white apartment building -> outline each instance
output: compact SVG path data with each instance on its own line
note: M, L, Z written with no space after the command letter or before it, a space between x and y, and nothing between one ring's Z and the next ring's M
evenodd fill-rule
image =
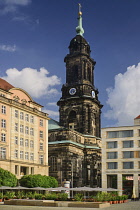
M121 195L123 191L132 194L132 190L134 186L135 187L135 191L137 198L139 195L139 187L140 165L140 116L139 116L134 119L134 126L111 127L106 128L102 128L102 183L102 187L105 188L109 187L113 187L118 189Z

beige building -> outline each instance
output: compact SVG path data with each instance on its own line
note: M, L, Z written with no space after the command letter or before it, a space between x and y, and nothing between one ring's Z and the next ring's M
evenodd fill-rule
M31 174L35 174L48 175L48 115L41 111L42 106L33 101L29 94L23 90L19 88L15 88L4 80L0 78L0 167L11 172L17 176L17 178L21 178L21 176Z
M103 128L102 129L102 187L104 188L109 187L113 187L119 189L121 194L123 189L125 194L126 193L132 195L133 191L133 186L135 186L135 193L138 198L139 194L139 187L140 165L140 116L139 116L134 119L134 126L113 127Z

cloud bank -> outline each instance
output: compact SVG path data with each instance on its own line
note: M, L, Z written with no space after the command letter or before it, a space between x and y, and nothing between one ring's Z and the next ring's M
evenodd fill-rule
M16 45L11 46L13 45L6 45L2 44L1 46L0 44L0 50L2 51L15 52L17 50Z
M15 68L11 68L7 70L6 71L6 76L2 78L11 84L15 87L17 87L21 88L25 90L34 98L48 97L54 95L52 96L59 94L58 90L53 86L61 84L60 80L61 79L56 76L57 75L49 76L49 72L44 68L42 66L38 72L37 69L27 68L25 68L20 71L19 70Z
M121 75L121 73L115 76L115 84L113 89L112 87L107 89L108 97L107 103L110 107L110 109L104 114L106 118L114 120L117 120L117 126L128 125L133 125L133 119L139 115L140 115L140 68L140 64L139 62L137 66L134 65L129 67L128 67L125 73Z

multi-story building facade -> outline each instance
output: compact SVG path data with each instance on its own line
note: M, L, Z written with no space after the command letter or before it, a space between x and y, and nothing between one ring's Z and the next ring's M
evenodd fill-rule
M140 116L139 116L134 119L134 126L111 127L106 128L102 128L102 183L102 187L105 188L109 187L113 187L117 188L120 192L120 194L123 192L132 195L133 187L134 187L137 198L139 195L139 187L140 165Z
M19 88L14 87L4 80L0 78L0 167L13 173L19 178L23 175L33 174L37 174L48 175L48 115L41 111L42 106L39 104L33 101L29 94L23 90Z

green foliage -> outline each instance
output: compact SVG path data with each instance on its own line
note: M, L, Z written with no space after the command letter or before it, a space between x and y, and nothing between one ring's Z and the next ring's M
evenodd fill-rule
M36 193L35 192L35 197L34 195L35 199L40 200L42 200L43 196L42 194Z
M74 197L75 200L78 201L82 201L83 199L83 194L79 193L77 193Z
M59 193L58 196L58 200L62 201L66 201L68 198L68 194L66 193Z
M7 191L4 195L4 198L9 199L13 199L15 196L15 192L11 191Z
M35 198L35 194L30 191L26 194L27 199L28 198L31 199Z
M1 168L0 169L0 186L8 186L13 187L17 185L17 179L15 175L8 171Z
M24 191L17 191L15 192L16 198L18 198L19 199L27 197L26 196L26 195Z
M26 175L22 177L19 181L21 186L28 187L42 187L46 188L53 187L57 187L58 185L58 184L57 180L53 177L44 175L45 176L43 176L39 174L35 175Z
M58 197L59 196L55 193L48 193L45 195L45 199L48 200L56 200Z
M4 198L3 197L2 193L0 193L0 199Z

